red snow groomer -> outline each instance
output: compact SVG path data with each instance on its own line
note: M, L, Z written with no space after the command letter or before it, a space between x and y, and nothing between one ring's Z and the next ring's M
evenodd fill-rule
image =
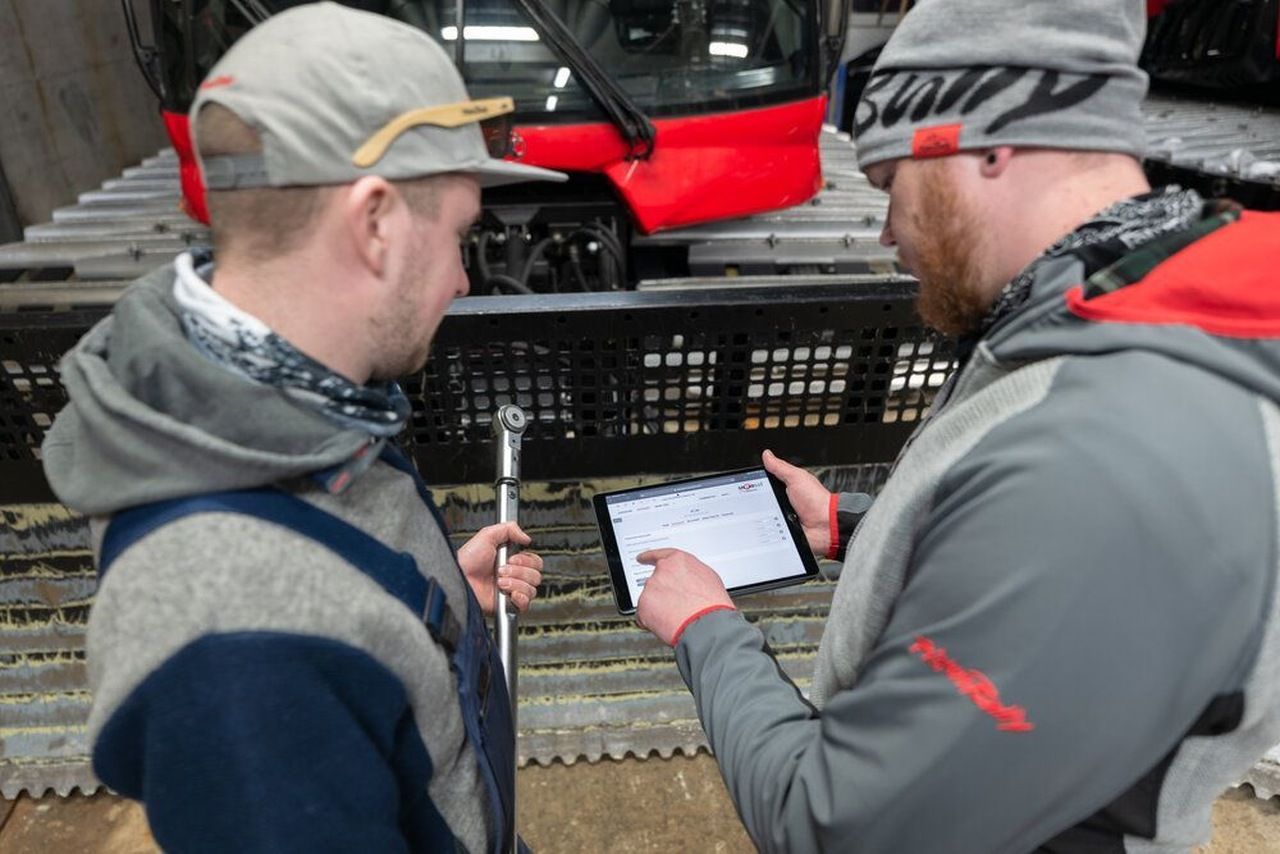
M638 278L687 275L681 254L659 247L637 252L631 237L789 207L810 199L822 186L818 139L826 109L825 85L842 44L847 14L844 3L825 0L343 0L345 5L393 17L424 30L452 53L472 97L513 96L515 105L507 157L571 173L568 185L498 188L485 193L486 218L473 236L469 251L474 293L620 289L632 286ZM181 160L185 203L191 216L207 222L202 189L192 153L186 112L203 77L238 37L272 14L298 3L287 0L150 0L151 45L144 45L133 0L123 1L136 56L160 103L168 134Z

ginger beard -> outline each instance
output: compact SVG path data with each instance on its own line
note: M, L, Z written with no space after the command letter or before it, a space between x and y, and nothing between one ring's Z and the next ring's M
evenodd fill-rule
M951 177L941 168L929 168L921 173L920 202L909 216L913 238L910 250L912 271L920 283L916 309L925 323L946 335L960 335L978 330L994 301L989 292L988 277L981 262L983 231L972 211L967 209Z

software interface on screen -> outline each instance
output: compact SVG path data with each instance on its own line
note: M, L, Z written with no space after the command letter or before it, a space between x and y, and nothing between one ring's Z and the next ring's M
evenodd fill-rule
M634 604L653 568L636 562L636 556L645 551L660 548L679 548L692 554L718 572L728 589L776 579L802 575L806 570L789 534L784 516L763 469L723 476L694 484L658 486L605 499Z

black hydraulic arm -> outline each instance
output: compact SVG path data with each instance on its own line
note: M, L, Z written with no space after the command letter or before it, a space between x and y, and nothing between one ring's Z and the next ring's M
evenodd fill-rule
M165 102L165 84L160 68L160 56L155 47L142 44L135 10L133 6L133 0L121 0L127 30L132 50L139 68L152 91L161 102Z

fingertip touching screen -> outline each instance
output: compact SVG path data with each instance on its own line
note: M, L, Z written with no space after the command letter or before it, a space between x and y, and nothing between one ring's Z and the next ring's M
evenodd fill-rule
M781 485L761 467L596 495L595 508L619 610L624 613L633 612L653 567L636 560L643 552L673 547L690 553L716 571L732 595L799 582L817 574L817 566Z

